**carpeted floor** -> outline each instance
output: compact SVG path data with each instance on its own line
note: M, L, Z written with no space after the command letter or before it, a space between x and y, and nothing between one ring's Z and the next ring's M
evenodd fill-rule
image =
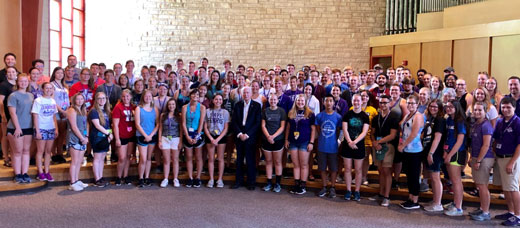
M341 194L336 199L320 198L311 193L300 196L291 195L285 190L280 193L264 192L258 188L254 191L249 191L244 188L237 190L225 189L210 189L203 187L199 189L177 188L169 186L166 190L155 186L141 189L132 186L110 187L104 189L92 187L83 192L72 192L67 190L65 186L55 186L36 193L29 193L0 197L0 227L201 227L364 227L400 227L467 227L471 226L482 227L499 226L499 221L476 222L471 220L467 216L452 218L439 214L429 214L422 210L407 211L396 205L402 201L393 201L389 208L380 207L375 202L369 201L364 197L360 202L344 201ZM504 212L494 209L492 215ZM467 207L465 213L475 208Z

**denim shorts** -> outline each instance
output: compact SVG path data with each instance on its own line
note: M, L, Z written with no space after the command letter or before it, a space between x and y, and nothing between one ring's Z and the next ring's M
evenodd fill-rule
M306 152L307 148L307 147L309 143L307 140L307 142L303 142L299 143L295 142L290 142L289 145L289 150L305 150Z
M67 142L67 148L72 148L79 151L85 151L87 147L86 145L73 143L69 142L68 144Z

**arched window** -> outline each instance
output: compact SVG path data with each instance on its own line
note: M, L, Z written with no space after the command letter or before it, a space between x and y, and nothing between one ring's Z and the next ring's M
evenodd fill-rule
M50 45L50 69L54 69L54 67L58 66L67 67L67 55L74 54L77 58L78 62L84 61L85 41L84 23L85 1L83 0L49 0L49 15L50 31L49 35Z

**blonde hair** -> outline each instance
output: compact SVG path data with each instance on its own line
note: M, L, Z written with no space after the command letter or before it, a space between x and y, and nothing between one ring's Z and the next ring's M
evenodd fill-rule
M154 101L152 91L148 89L145 89L142 93L142 95L139 102L139 106L142 107L144 106L144 98L146 94L146 93L150 93L151 96L152 94L152 99L150 103L151 108L152 107L156 107L154 105Z
M291 119L295 119L296 117L297 111L297 107L296 102L301 96L305 101L305 95L303 94L298 94L295 100L291 109L288 114L288 117ZM309 118L310 115L313 114L312 110L308 107L306 103L305 102L304 111L304 118Z

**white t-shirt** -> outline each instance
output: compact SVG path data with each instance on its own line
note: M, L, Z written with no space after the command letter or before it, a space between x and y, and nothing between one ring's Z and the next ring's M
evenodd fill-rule
M39 128L42 129L48 130L55 129L53 116L58 112L57 107L55 100L51 98L39 97L35 99L33 104L31 113L39 114L38 115L38 120Z
M307 105L313 112L316 115L320 113L320 104L317 98L313 95L312 95L310 99L308 101Z

